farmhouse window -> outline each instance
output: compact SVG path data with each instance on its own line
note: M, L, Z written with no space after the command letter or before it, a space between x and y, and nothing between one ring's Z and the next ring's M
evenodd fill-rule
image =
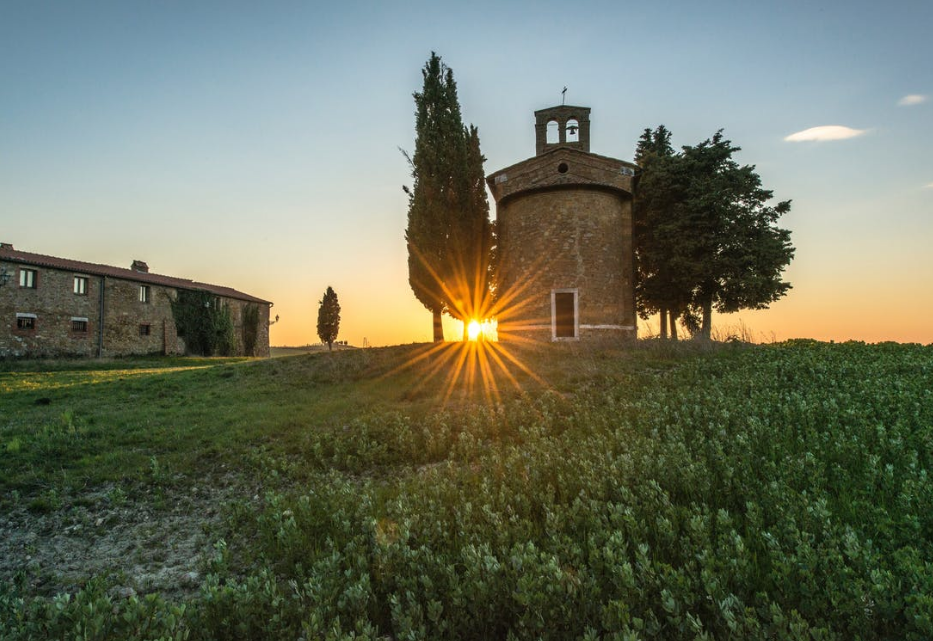
M36 322L37 318L35 314L26 314L16 313L16 329L20 331L34 331L36 328Z
M150 303L150 287L142 284L139 288L139 302L144 303Z
M20 269L20 288L28 288L35 289L37 286L37 271L32 269Z
M74 294L79 295L87 295L87 290L88 278L84 276L74 276L74 283L73 290Z
M88 330L88 318L71 318L71 328L72 332L77 333L86 334Z
M151 324L139 324L139 332L140 336L149 336L151 333Z

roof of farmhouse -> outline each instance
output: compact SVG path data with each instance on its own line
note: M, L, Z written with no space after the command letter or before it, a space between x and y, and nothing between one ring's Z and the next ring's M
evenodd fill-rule
M148 273L148 266L143 261L134 261L131 269L48 256L16 250L10 243L0 243L0 260L75 272L79 274L108 277L188 290L204 290L219 296L263 304L271 304L270 302L228 287L199 282L186 279L152 273Z

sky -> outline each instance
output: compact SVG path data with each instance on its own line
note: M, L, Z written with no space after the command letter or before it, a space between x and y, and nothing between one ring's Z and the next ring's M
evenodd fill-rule
M760 341L799 338L933 343L933 2L926 0L800 2L467 2L59 2L0 0L0 239L24 251L127 267L139 258L154 272L228 286L274 302L271 345L315 344L318 303L328 285L336 290L342 307L340 340L377 346L431 340L431 317L409 290L404 236L410 170L400 150L414 150L414 93L422 87L421 69L434 50L454 72L465 122L478 126L488 174L534 155L534 110L559 104L566 85L567 103L591 107L592 152L631 161L640 132L665 124L676 146L697 144L722 129L777 199L794 201L779 225L791 230L797 256L784 274L794 288L767 310L714 316L714 329L725 335L742 331ZM640 336L658 331L654 319L640 326Z

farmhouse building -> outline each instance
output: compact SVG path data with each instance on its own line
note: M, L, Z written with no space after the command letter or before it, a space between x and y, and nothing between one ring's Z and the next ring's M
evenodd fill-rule
M601 337L635 338L636 334L632 206L636 165L590 152L590 108L563 105L535 111L536 156L489 175L486 180L496 203L499 256L498 279L498 332L500 340L577 340Z
M44 356L119 356L137 354L185 354L185 338L178 335L171 305L182 291L201 292L209 303L227 309L233 322L235 350L238 355L269 356L269 320L270 302L229 288L151 273L146 263L136 259L128 269L18 251L10 244L0 242L0 357Z

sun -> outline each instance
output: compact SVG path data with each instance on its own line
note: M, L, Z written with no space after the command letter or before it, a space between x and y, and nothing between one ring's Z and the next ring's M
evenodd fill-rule
M478 340L482 333L482 328L479 322L475 319L470 321L467 327L467 333L469 341L474 341Z

